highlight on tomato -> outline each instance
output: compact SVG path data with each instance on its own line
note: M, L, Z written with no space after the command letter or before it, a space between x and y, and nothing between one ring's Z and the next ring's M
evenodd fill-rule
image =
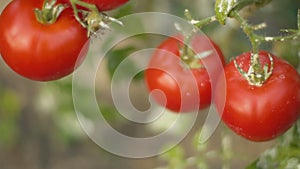
M153 54L145 71L145 82L151 96L159 105L164 106L168 109L174 112L185 112L198 111L199 109L203 109L210 105L212 96L211 97L212 86L211 81L218 76L218 74L223 68L225 61L223 54L217 45L205 35L197 34L193 36L188 44L184 43L184 38L182 35L178 35L168 38L159 45Z
M265 51L261 51L255 56L252 52L243 53L229 63L225 68L225 79L221 77L218 80L216 88L216 93L226 93L226 97L217 94L214 100L218 111L225 124L237 134L251 141L269 141L285 133L295 122L299 118L300 112L300 77L297 71L287 62ZM257 57L259 62L255 63L255 60L252 60L251 57ZM223 106L225 102L225 106L223 110Z

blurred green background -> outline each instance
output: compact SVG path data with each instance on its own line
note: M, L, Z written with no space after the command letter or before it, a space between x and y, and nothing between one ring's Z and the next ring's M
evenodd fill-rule
M7 169L130 169L153 169L162 166L181 169L182 162L195 156L199 157L197 166L207 167L213 169L219 169L229 167L234 169L243 168L254 160L266 149L274 145L275 141L260 143L253 143L239 137L229 131L221 123L210 140L204 145L196 145L194 139L207 115L207 109L200 113L197 120L197 124L180 144L180 146L160 156L143 159L130 159L117 156L105 151L91 141L83 131L80 126L75 113L72 100L72 75L57 81L44 83L31 81L23 78L11 71L1 58L0 63L0 169ZM111 98L109 85L110 77L118 63L132 51L157 46L165 37L155 35L145 35L128 41L110 53L106 58L108 66L98 74L101 78L101 84L107 87L98 89L97 96L103 103L100 108L107 120L118 130L129 135L136 136L146 133L155 133L158 127L149 128L140 127L120 118L117 111L114 107ZM139 12L161 12L183 17L183 10L188 8L195 17L199 19L213 15L214 1L210 0L132 0L127 5L107 13L112 16L120 17ZM300 8L300 0L275 0L271 3L260 9L249 8L249 20L253 23L267 22L268 27L260 32L263 34L271 36L280 34L280 29L296 28L296 18L297 8ZM233 20L229 20L225 27L215 23L208 26L202 30L219 45L228 60L233 57L250 49L250 43ZM300 53L300 41L293 41L286 43L280 43L263 45L262 48L270 51L284 58L298 68ZM149 105L147 99L148 95L141 75L140 79L132 82L133 86L130 95L134 105L140 109L147 109ZM0 0L0 11L2 11L10 0ZM137 22L143 24L147 20L142 20ZM196 168L194 164L190 169Z

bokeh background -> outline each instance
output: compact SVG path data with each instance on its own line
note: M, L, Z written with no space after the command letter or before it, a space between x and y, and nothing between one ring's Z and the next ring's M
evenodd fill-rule
M266 149L275 145L276 141L257 143L250 142L236 135L230 131L221 123L212 137L204 145L198 145L196 139L198 134L207 115L208 110L204 110L199 113L196 124L187 136L178 146L164 154L154 157L142 159L131 159L114 155L102 149L90 140L79 125L73 105L72 94L72 75L57 81L49 82L37 82L25 79L11 71L1 58L0 63L0 169L7 169L133 169L152 169L156 168L183 169L183 163L187 161L195 164L189 168L194 169L196 165L213 169L243 168L252 162ZM105 59L105 65L98 71L96 83L100 85L96 90L98 100L102 102L99 107L106 118L114 128L123 133L130 136L140 137L158 132L164 127L164 123L158 123L154 126L150 127L135 124L121 118L112 101L110 87L110 78L119 62L132 52L147 48L156 47L165 37L157 35L142 35L130 39L117 46L109 52ZM189 9L194 17L199 19L213 15L214 1L206 0L131 0L128 4L118 9L108 12L108 14L117 18L139 12L159 12L171 14L184 18L184 9ZM300 8L300 0L274 0L270 4L260 9L248 8L246 12L252 24L266 22L268 27L260 32L263 34L271 36L280 34L280 29L296 28L296 18L297 8ZM233 57L251 49L249 41L233 20L228 20L228 25L224 26L214 23L204 28L203 31L208 35L220 46L228 61ZM300 44L298 40L287 43L265 44L262 48L271 51L289 61L298 68L300 53ZM148 94L143 80L143 76L141 73L132 83L130 90L130 97L133 105L142 110L149 108ZM0 0L0 10L1 12L10 1L8 0ZM142 25L149 20L132 21L133 24ZM174 114L170 113L170 119Z

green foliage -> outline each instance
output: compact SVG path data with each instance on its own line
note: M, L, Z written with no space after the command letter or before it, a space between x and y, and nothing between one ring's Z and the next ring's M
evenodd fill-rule
M167 169L180 169L185 168L186 164L185 163L185 158L184 149L182 147L178 146L176 146L164 154L162 155L162 159L163 159L169 162Z
M300 60L300 52L299 54L300 48L300 41L290 41L283 43L279 43L274 46L274 49L277 54L278 52L278 56L280 56L285 60L287 61L296 68L299 66Z
M16 92L15 91L8 88L4 88L3 90L0 90L1 93L0 98L0 134L1 132L0 139L0 143L8 145L13 144L15 140L16 141L18 133L18 120L20 115L21 103Z
M113 50L108 53L107 58L107 64L108 70L110 77L113 77L116 70L122 61L128 57L135 49L134 47L125 47L127 48L117 49ZM127 76L125 75L129 75L132 73L137 72L134 70L137 70L137 67L134 61L133 60L129 60L127 59L125 63L126 63L126 69L122 69L122 71L120 71L125 78ZM143 72L140 72L134 76L134 80L141 80L143 77ZM118 76L120 76L119 74Z
M120 18L124 16L132 14L133 8L133 2L130 2L128 3L123 6L122 6L116 10L114 14L114 18Z
M285 134L282 138L279 139L279 141L278 145L272 148L267 150L263 153L261 155L259 159L258 159L249 166L248 165L247 169L296 169L300 168L300 120L298 120L297 124L287 132Z

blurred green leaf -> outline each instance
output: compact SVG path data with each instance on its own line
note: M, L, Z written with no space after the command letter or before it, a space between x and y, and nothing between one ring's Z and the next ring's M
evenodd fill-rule
M111 122L115 122L121 119L122 117L116 109L111 106L105 105L101 105L100 108L100 110L102 114L106 121Z
M174 147L173 148L162 155L162 158L168 161L168 169L184 169L186 165L185 158L184 149L180 146L178 145Z
M278 145L272 148L267 150L263 153L262 153L260 157L246 168L247 169L296 169L300 167L300 132L299 128L300 124L300 120L299 119L297 123L294 127L284 134L284 136L279 139L279 141Z
M299 66L300 60L300 41L286 41L288 42L280 43L276 43L274 46L274 50L277 55L287 61L296 68Z
M109 74L111 78L113 77L116 70L122 61L123 61L136 49L133 47L129 47L125 48L112 50L107 56L108 58L107 66ZM127 65L123 66L127 68L125 69L123 69L117 73L122 73L122 75L118 74L119 77L122 76L126 77L131 74L136 72L137 68L137 67L133 60L131 60L127 59L125 63ZM141 80L143 77L143 72L139 72L139 73L135 75L133 79L136 80Z
M18 127L17 123L20 115L21 105L21 103L16 92L8 88L4 88L1 92L3 93L0 97L0 109L1 107L0 116L0 133L1 133L0 137L0 141L6 145L11 144L16 140L17 135L18 131Z
M124 16L132 14L133 9L133 5L135 5L131 2L128 3L118 8L114 14L115 19L116 18L120 18Z

